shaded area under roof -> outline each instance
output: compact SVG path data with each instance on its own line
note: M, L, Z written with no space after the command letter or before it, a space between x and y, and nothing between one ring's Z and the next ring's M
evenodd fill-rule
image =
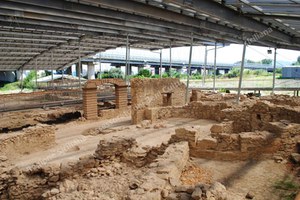
M60 69L78 62L79 57L87 57L106 50L126 45L127 37L131 48L155 49L184 46L190 45L192 35L194 40L194 45L208 45L213 43L226 44L233 43L240 44L246 41L250 44L262 46L300 50L300 30L299 15L300 5L299 0L274 1L266 0L129 0L53 0L49 1L39 0L0 0L0 70L42 69Z

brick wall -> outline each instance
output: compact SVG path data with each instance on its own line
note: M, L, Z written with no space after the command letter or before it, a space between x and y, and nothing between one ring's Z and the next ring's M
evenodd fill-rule
M126 109L127 107L127 86L125 82L121 79L102 79L100 80L90 80L86 83L84 88L83 89L83 103L84 117L87 119L97 119L98 117L97 96L97 86L107 83L110 83L115 85L116 98L116 108L119 109Z
M161 79L131 79L131 88L132 110L132 124L136 124L140 122L145 119L145 109L153 107L163 107L165 102L167 102L173 105L167 105L172 106L180 106L185 104L185 95L186 87L179 79L173 78L165 78ZM166 100L165 98L169 95L170 99Z

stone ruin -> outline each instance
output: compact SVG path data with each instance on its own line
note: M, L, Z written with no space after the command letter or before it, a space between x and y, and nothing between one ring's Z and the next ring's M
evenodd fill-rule
M114 84L115 88L116 102L116 109L122 110L127 108L128 101L127 98L127 86L124 80L120 79L102 79L100 80L91 80L87 81L83 89L83 105L84 117L87 119L97 119L98 117L97 87L103 84L108 83Z
M202 132L200 126L188 126L184 125L175 129L168 140L155 147L140 147L135 137L114 137L109 140L100 140L93 155L83 156L76 160L63 163L36 164L28 168L18 168L11 164L8 159L10 151L19 151L26 150L26 146L31 145L35 151L55 145L55 134L52 126L41 126L25 129L23 133L8 137L1 138L0 149L0 199L75 199L105 199L152 200L166 199L170 200L181 199L207 200L220 199L234 200L243 199L253 199L253 195L249 194L240 195L227 190L225 186L218 182L208 183L199 183L188 185L182 183L182 174L189 167L190 157L220 160L246 160L272 158L279 160L288 159L292 155L295 161L300 162L299 148L300 144L300 104L297 98L282 96L263 97L259 98L242 96L241 104L235 105L236 94L223 94L207 93L197 90L192 91L189 104L185 104L185 86L177 79L133 79L131 83L132 107L132 123L147 129L150 123L157 129L164 125L156 125L169 118L209 119L215 122L207 134ZM117 187L108 189L115 192L109 196L96 189L91 191L89 183L84 182L96 177L100 185L113 180Z

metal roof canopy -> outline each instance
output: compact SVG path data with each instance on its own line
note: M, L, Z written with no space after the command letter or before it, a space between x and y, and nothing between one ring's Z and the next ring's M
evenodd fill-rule
M126 36L129 35L130 46L134 48L155 49L184 46L190 45L191 35L193 33L194 45L206 45L212 42L227 44L232 43L242 44L245 40L249 44L272 47L300 50L300 0L280 0L276 1L266 0L79 0L0 0L0 70L39 69L60 69L78 62L79 57L87 57L108 49L112 49L126 45Z

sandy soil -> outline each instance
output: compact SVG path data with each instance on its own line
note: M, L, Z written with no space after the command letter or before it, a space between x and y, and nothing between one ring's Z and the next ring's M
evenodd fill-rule
M104 139L108 140L113 137L131 137L135 138L140 146L146 146L155 147L159 146L164 142L166 142L170 139L171 135L175 133L175 129L187 125L201 125L203 133L207 133L212 125L216 123L216 122L208 120L190 119L179 119L177 118L169 119L160 123L165 125L165 128L154 129L152 125L150 128L138 128L134 125L131 125L130 117L125 117L123 118L118 118L109 120L97 121L93 121L73 122L66 124L56 125L56 145L50 149L43 151L37 152L27 155L16 155L11 161L20 167L28 167L34 163L43 164L54 162L65 162L69 160L77 159L82 156L89 155L94 153L99 142L99 140ZM88 133L96 129L101 129L110 132L109 134L88 135Z
M224 184L228 190L241 195L241 196L245 196L250 190L254 195L256 200L279 200L281 199L275 191L273 186L277 181L281 180L288 175L288 171L286 165L282 163L277 163L273 160L243 161L232 161L228 162L222 161L217 161L202 159L194 159L193 162L198 166L209 171L212 176L212 181L218 181Z
M104 139L108 140L113 137L134 137L140 146L147 146L156 147L169 140L175 129L186 125L201 126L203 134L206 135L209 131L211 126L217 122L208 120L184 119L174 118L159 122L166 127L157 129L151 125L147 128L139 128L135 125L131 125L129 116L110 120L94 121L78 121L65 124L56 125L56 145L50 149L25 155L17 155L9 159L15 164L20 167L30 167L33 163L44 164L56 162L65 162L77 159L82 156L93 154L100 140ZM224 184L229 190L244 196L250 191L254 193L256 200L275 200L280 199L273 189L274 183L287 175L286 164L276 163L272 160L251 161L245 162L236 161L232 162L216 161L201 159L197 159L191 158L193 163L212 174L212 181L218 181ZM117 177L106 177L106 182L113 183L120 180L125 183L129 176L118 175ZM87 182L94 188L95 194L103 190L98 188L100 179L94 178ZM97 130L102 130L102 134L92 134ZM109 191L109 187L103 187L105 191ZM95 196L95 199L102 199L99 197Z

